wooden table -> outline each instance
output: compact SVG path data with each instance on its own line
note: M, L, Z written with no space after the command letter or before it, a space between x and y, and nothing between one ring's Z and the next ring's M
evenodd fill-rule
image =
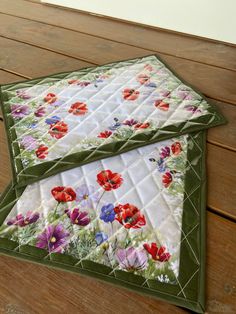
M236 233L236 80L236 48L232 45L175 33L111 19L39 4L35 1L15 0L0 0L0 83L8 83L28 78L32 78L58 72L73 70L88 66L141 56L157 52L184 79L204 93L209 99L213 100L228 120L227 125L211 129L208 133L207 147L208 151L207 161L208 171L207 246L207 313L236 313ZM1 256L0 261L0 313L41 313L45 314L62 313L97 313L137 313L183 313L187 311L157 300L131 292L88 278ZM0 121L0 147L1 163L0 192L2 192L11 178L10 165L3 125Z

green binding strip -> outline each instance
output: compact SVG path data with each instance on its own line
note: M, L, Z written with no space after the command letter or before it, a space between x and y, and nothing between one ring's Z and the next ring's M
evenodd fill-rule
M148 280L148 287L146 284L142 285L145 281L143 277L119 270L115 272L116 277L108 274L113 270L109 267L91 261L85 260L78 264L78 260L71 256L56 253L48 255L47 251L32 246L26 245L18 247L18 243L5 238L0 238L0 252L4 254L72 272L74 272L104 280L110 283L120 285L126 288L164 300L179 306L185 307L199 313L204 313L205 302L204 298L205 284L205 219L206 197L206 173L205 166L206 136L206 132L200 132L189 135L188 144L187 160L191 167L187 167L185 179L185 191L183 207L182 226L181 247L180 254L179 285L158 282L154 280ZM2 196L0 206L0 226L2 224L11 210L15 203L23 192L25 188L19 189L10 185Z
M175 136L181 135L209 128L226 122L225 118L220 114L213 104L208 101L198 90L197 93L211 105L208 109L209 113L188 121L168 126L150 131L133 135L127 140L119 140L93 148L68 155L64 157L56 159L52 161L48 161L26 168L23 167L22 162L19 158L14 159L20 152L19 145L15 142L17 137L14 127L14 120L6 115L10 112L10 107L5 98L5 91L15 90L20 88L32 86L45 78L47 82L55 82L62 79L66 76L73 72L63 72L47 77L42 77L34 79L0 86L0 99L5 125L8 140L8 144L11 157L11 163L13 175L13 182L19 188L60 172L97 160L113 156L145 145L171 138ZM91 67L79 70L81 76L89 72L98 70L97 68L109 70L113 66L119 67L119 63L111 63L100 67ZM190 85L183 80L161 60L159 56L151 55L156 57L160 61L180 80L186 85ZM123 61L135 62L142 59L140 58L125 60ZM195 92L197 90L191 86L191 87Z

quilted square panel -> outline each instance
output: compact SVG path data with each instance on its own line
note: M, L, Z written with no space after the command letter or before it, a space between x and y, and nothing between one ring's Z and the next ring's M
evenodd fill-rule
M224 119L207 100L180 79L155 55L80 70L68 73L64 73L14 84L3 85L1 88L2 108L8 136L9 147L11 152L14 181L18 186L23 186L56 173L96 160L107 157L155 142L193 131L199 130L223 123Z
M201 132L179 136L160 142L151 144L107 158L94 161L37 181L23 188L10 187L2 197L0 208L0 252L44 264L88 275L144 293L202 313L204 309L204 249L205 173L205 134Z

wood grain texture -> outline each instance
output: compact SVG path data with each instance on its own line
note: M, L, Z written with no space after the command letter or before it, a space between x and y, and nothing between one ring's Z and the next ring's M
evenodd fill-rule
M11 73L5 71L0 69L0 85L2 84L6 84L8 83L20 81L24 80L24 77L22 77L18 75Z
M90 63L88 65L109 63L114 61L138 57L153 53L152 51L130 46L123 44L68 30L53 26L41 24L37 22L11 17L4 15L0 15L0 35L9 37L13 39L42 47L61 54L67 55L68 57L58 55L58 58L63 58L65 65L69 63L70 57L80 59ZM199 63L193 61L165 55L159 53L160 57L179 75L190 84L209 97L220 100L236 104L236 72ZM7 56L11 48L12 42L21 49L33 49L32 54L35 54L37 48L26 45L23 43L12 41L4 38L0 38L0 43L4 49ZM53 59L53 53L49 51L48 56L44 51L43 59L51 64L50 58ZM14 68L14 58L11 59L10 69ZM3 60L1 62L5 68L9 60ZM26 55L27 61L23 62L31 62ZM19 62L16 58L15 63ZM81 67L85 66L82 62Z
M84 67L90 66L90 64L83 61L71 58L61 55L42 49L25 44L20 43L15 41L3 38L0 38L1 55L0 64L0 68L4 68L32 77L43 76L50 73L54 73L59 70L60 72L73 70L78 69Z
M207 139L209 143L218 145L225 148L235 151L236 151L236 109L234 105L230 105L230 104L217 101L217 102L211 99L208 100L215 104L218 109L224 115L227 120L227 124L220 126L215 127L208 130Z
M104 38L134 46L173 55L183 58L230 69L236 70L236 59L234 47L230 45L215 42L208 40L171 32L163 30L140 26L113 20L93 15L89 15L84 13L65 10L61 8L51 7L40 4L31 3L23 0L12 1L6 0L1 0L0 7L0 12L19 16L24 18L62 27L92 35L96 37Z
M235 152L230 151L226 149L220 148L211 144L207 144L207 158L208 180L208 199L207 203L210 208L217 209L229 213L236 218L236 191L235 187L236 183L236 157Z
M188 311L178 308L164 302L145 296L89 278L83 277L79 275L52 269L46 267L4 256L0 257L0 289L1 293L0 304L0 312L5 313L40 314L44 313L57 314L64 313L73 314L77 313L82 314L95 314L99 313L108 314L116 314L133 313L140 314L169 313L178 314L187 313ZM236 225L233 223L218 217L208 212L207 255L207 313L235 313L236 295L235 290L236 280L234 270L234 265L236 262L236 254L234 254L234 247L236 243L234 235L236 229ZM224 273L224 280L222 280L222 273ZM225 267L227 263L227 272Z

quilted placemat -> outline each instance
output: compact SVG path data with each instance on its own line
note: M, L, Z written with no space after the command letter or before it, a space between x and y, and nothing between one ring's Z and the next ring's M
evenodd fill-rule
M200 313L204 312L204 289L205 189L205 132L200 132L175 137L161 142L150 144L121 154L73 168L21 188L10 186L2 197L0 208L0 252L17 257L91 276L169 301L177 305L185 307ZM149 123L144 121L138 123Z
M14 183L20 187L57 173L92 161L111 156L151 143L224 123L224 119L206 99L179 78L155 55L140 58L118 62L102 66L89 68L26 81L14 84L10 84L1 86L1 101L11 155L12 166Z

